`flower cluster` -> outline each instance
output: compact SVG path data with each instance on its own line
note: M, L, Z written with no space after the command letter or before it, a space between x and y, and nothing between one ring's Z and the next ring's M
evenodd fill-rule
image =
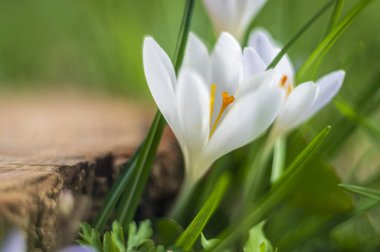
M273 70L266 69L281 49L265 30L259 29L252 32L246 47L242 49L238 41L232 34L239 37L246 28L249 22L265 2L261 0L212 1L204 0L205 5L208 10L217 32L221 32L214 48L210 53L205 45L195 34L190 33L182 65L177 75L168 56L152 37L147 37L144 42L143 57L145 74L150 91L156 103L178 140L185 159L186 182L192 184L204 175L213 162L225 154L254 140L265 132L272 124L271 137L275 139L285 134L310 118L329 102L339 91L345 75L343 71L332 72L315 82L310 81L295 86L295 70L288 56L284 56Z

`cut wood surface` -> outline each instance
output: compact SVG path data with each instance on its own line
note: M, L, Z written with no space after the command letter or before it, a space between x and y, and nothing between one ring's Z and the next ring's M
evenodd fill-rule
M77 229L78 220L82 218L90 218L93 211L100 205L100 200L105 194L117 175L120 165L126 162L130 156L144 138L154 114L154 109L139 103L132 103L120 98L108 98L86 95L74 95L56 92L55 94L21 95L8 95L0 98L0 229L4 230L8 227L16 226L26 231L28 236L28 244L32 251L50 251L72 240ZM160 146L153 170L140 212L144 215L160 214L176 193L180 182L180 153L175 140L170 132L166 131ZM71 210L71 200L75 202Z

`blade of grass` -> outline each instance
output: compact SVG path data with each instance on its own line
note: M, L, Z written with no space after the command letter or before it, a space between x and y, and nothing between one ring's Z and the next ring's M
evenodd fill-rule
M357 112L348 104L341 99L335 102L336 107L342 115L358 124L365 132L366 133L370 136L371 140L375 140L375 142L379 147L380 145L380 130L376 125L366 118L362 116Z
M274 68L281 59L291 47L301 36L305 32L317 21L319 17L327 11L333 3L337 1L338 0L330 0L302 27L301 28L287 43L276 56L269 65L267 69Z
M160 141L165 124L165 120L159 111L158 111L146 138L141 148L142 148L136 160L136 164L133 168L130 174L131 178L125 189L125 195L121 202L121 204L118 212L116 218L123 226L128 226L134 215L141 197L151 170L153 161ZM177 72L181 65L184 54L186 44L190 27L192 13L193 11L195 0L187 0L186 2L178 39L178 41L174 58L174 63L175 71Z
M265 174L265 169L267 160L271 152L272 148L269 143L265 143L260 152L254 157L250 156L247 161L246 168L248 174L246 179L244 193L244 202L248 202L249 197L253 199L257 196L261 187L260 181L261 183ZM291 47L301 36L305 32L310 28L315 21L326 12L333 3L338 0L330 0L295 34L281 50L267 67L267 70L275 67L281 59L287 52ZM255 153L252 150L251 153Z
M326 31L323 37L326 37L336 25L339 19L343 8L344 0L337 0L334 6L334 8L328 24L326 30ZM322 64L324 58L327 53L327 51L321 55L314 65L312 72L312 79L315 79L317 76L317 74L321 64Z
M288 167L283 175L273 186L269 193L263 197L261 201L255 206L251 206L251 211L247 211L248 214L244 216L233 225L225 230L219 237L219 241L210 249L204 251L211 251L213 252L222 251L239 238L243 234L247 234L250 228L257 224L265 218L265 216L269 214L271 210L284 200L287 195L290 191L292 183L297 175L302 169L307 168L306 163L315 154L330 131L330 127L327 127L319 133L312 141L297 157Z
M347 190L348 191L356 193L360 195L368 197L377 201L380 202L380 191L375 190L365 187L355 185L343 184L339 184L339 186Z
M306 79L306 76L314 63L321 57L334 45L337 40L349 26L355 18L372 0L361 0L354 6L348 14L344 17L342 21L337 24L325 38L317 47L301 67L297 73L297 79L301 82Z
M344 3L345 0L337 0L337 2L335 4L332 15L329 22L326 34L326 37L330 31L335 27L338 22L339 19L341 15Z
M93 227L99 231L103 231L102 230L106 224L108 219L125 189L125 188L128 183L131 176L130 175L131 171L136 164L136 155L134 155L123 168L120 174L105 199L105 203L99 211L93 223ZM139 154L140 148L135 152Z
M190 251L193 245L201 233L203 229L214 212L218 206L229 184L230 180L229 176L227 174L223 174L220 178L213 191L208 198L206 202L190 224L177 240L175 245L181 248L185 251Z

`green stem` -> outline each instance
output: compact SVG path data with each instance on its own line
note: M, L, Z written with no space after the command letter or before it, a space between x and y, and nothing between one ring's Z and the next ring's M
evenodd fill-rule
M271 137L268 137L266 141L252 161L249 161L247 168L248 168L247 175L246 179L244 183L244 188L243 201L245 205L249 205L256 200L260 192L262 184L263 179L265 175L265 169L269 159L273 146L273 141Z
M284 137L279 137L275 143L274 148L273 162L272 169L271 178L271 182L272 184L276 182L281 176L282 175L285 163L286 151L286 138Z
M190 200L191 199L198 184L199 183L193 183L187 182L185 177L185 180L179 193L176 197L176 201L174 203L173 207L170 212L168 217L175 220L180 224L183 220L185 210L186 210Z

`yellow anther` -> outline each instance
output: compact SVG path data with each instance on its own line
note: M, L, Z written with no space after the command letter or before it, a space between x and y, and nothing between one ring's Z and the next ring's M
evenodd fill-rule
M283 75L281 79L280 84L283 88L284 87L286 83L288 78L287 75Z
M286 96L288 96L291 92L293 89L292 84L288 82L288 78L287 75L283 75L280 81L280 87L284 89L286 93Z
M214 109L215 98L216 88L216 84L212 84L211 86L210 95L210 126L212 122L211 121Z
M290 83L287 87L286 93L287 97L292 91L293 89L293 87Z
M211 129L210 133L210 137L212 136L215 131L218 124L225 110L230 104L234 102L235 98L235 97L231 95L230 96L228 92L222 92L222 103L221 108L217 117ZM210 120L212 120L212 117L210 117Z

